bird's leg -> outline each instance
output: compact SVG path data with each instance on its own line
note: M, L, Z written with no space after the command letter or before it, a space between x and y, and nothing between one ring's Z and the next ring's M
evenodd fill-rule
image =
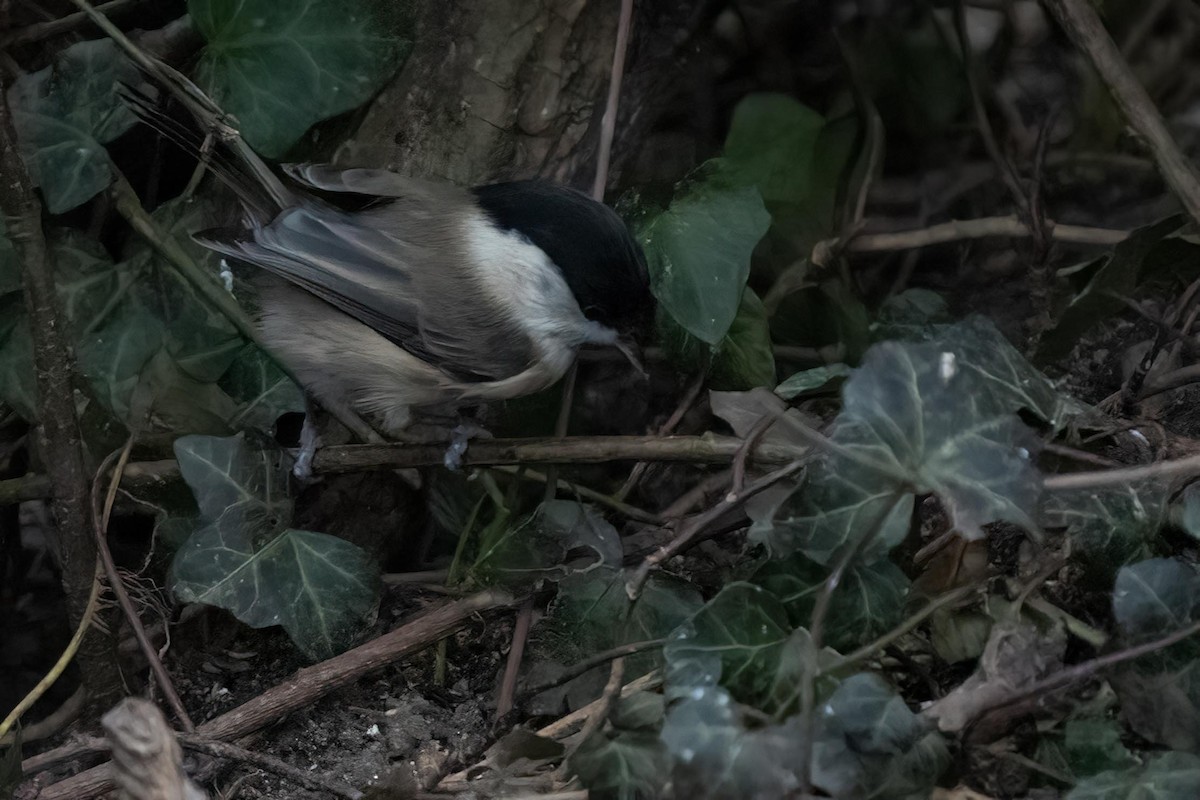
M322 445L320 430L317 423L317 411L322 407L334 414L337 419L344 420L353 426L349 432L361 442L376 443L384 441L383 437L356 413L347 406L341 405L331 409L329 403L319 401L307 395L305 399L305 415L300 437L300 447L296 452L292 472L295 478L304 486L316 482L320 479L313 476L313 468L316 452Z

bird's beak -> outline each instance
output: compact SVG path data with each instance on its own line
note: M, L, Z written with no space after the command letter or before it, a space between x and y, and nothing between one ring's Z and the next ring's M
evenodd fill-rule
M641 362L636 351L638 346L633 342L619 337L614 344L614 345L626 358L633 367L637 371L642 375L648 377L648 373Z

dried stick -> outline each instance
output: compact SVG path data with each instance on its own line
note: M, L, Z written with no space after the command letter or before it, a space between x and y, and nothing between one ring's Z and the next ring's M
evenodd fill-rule
M522 691L524 696L531 697L564 684L605 663L617 658L636 654L643 651L660 647L666 643L667 639L656 639L621 645L595 654L568 667L559 675L554 678L526 688Z
M185 731L192 732L195 727L175 687L146 631L144 626L118 572L107 541L107 525L120 481L120 477L128 461L135 440L131 435L122 450L110 454L101 465L93 482L91 495L92 511L97 551L112 590L141 649L168 703ZM102 477L115 460L116 462L102 510L100 505L99 490Z
M1156 480L1169 477L1200 475L1200 454L1175 460L1162 461L1147 465L1108 470L1071 473L1051 476L1044 479L1043 488L1049 491L1065 491L1120 486L1144 480Z
M86 13L79 11L60 18L33 24L6 34L0 38L0 49L7 49L15 46L39 41L71 31L83 25L89 18ZM110 0L95 6L96 12L106 15L120 13L142 2L144 0Z
M55 286L53 264L49 258L41 224L41 207L21 157L6 97L0 97L0 213L7 221L7 236L16 251L34 345L35 382L39 404L38 444L47 467L54 494L52 506L62 548L63 568L62 578L71 623L77 625L84 616L93 579L95 558L88 507L88 481L74 401L74 363L68 344ZM119 684L114 665L101 651L98 632L89 631L80 647L79 654L88 690L104 696L116 691Z
M1088 57L1132 127L1145 139L1164 178L1192 218L1200 222L1200 174L1172 137L1160 113L1144 88L1139 82L1106 30L1097 12L1088 0L1046 0L1047 6L1076 46Z
M996 709L1009 706L1015 703L1060 689L1090 678L1101 671L1117 665L1166 648L1200 633L1200 620L1186 627L1152 641L1104 655L1059 671L1026 686L1014 688L1003 696L997 698L978 710L974 718L965 728L973 727L985 716Z
M795 461L766 475L746 486L741 492L731 493L705 512L697 516L681 527L677 535L668 543L660 547L644 559L627 583L626 592L631 600L637 600L651 571L672 558L694 543L705 529L721 516L759 493L798 472L805 464L801 461Z
M434 643L462 625L475 614L511 606L514 601L510 595L497 590L489 590L441 606L412 620L388 633L338 656L300 670L291 678L236 708L200 725L196 733L207 738L222 741L237 739L262 728L289 713L309 705L325 695L370 673L404 658ZM38 800L91 800L113 789L111 765L103 764L42 789Z
M846 243L845 250L852 253L887 252L917 248L958 241L992 237L1027 237L1031 235L1029 228L1015 215L1009 215L967 220L952 220L916 230L856 235ZM1050 238L1059 242L1110 247L1128 238L1128 231L1080 226L1057 223L1046 220L1046 227Z
M175 737L183 748L217 758L240 762L277 775L288 781L311 791L346 800L359 800L364 796L363 792L290 765L278 758L264 753L258 753L236 745L187 734L179 734Z
M101 722L111 746L115 780L122 800L207 800L207 794L190 781L183 768L181 750L161 711L152 703L143 699L130 697L123 700L103 716Z

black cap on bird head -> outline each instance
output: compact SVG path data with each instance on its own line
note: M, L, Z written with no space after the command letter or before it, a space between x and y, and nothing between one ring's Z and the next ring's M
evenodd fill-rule
M612 209L573 189L543 181L529 180L480 186L473 190L480 205L498 227L519 233L546 253L559 270L583 312L588 318L625 334L635 334L651 320L654 306L644 254L626 225Z

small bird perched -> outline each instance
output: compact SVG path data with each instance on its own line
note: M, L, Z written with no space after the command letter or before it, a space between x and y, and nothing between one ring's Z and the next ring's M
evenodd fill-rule
M261 284L259 326L264 340L323 407L365 415L384 434L400 436L412 421L412 409L514 398L546 388L563 376L583 344L623 345L622 339L647 319L653 306L644 254L613 210L572 189L540 181L522 181L467 188L410 178L379 169L342 169L327 165L282 165L287 180L275 174L240 138L205 96L189 84L201 101L184 102L198 122L198 131L164 114L151 98L127 87L124 97L140 118L189 151L199 153L206 134L216 143L205 156L212 172L234 192L242 207L242 226L196 233L195 240L224 256L262 268L279 279ZM312 451L296 467L308 470Z

